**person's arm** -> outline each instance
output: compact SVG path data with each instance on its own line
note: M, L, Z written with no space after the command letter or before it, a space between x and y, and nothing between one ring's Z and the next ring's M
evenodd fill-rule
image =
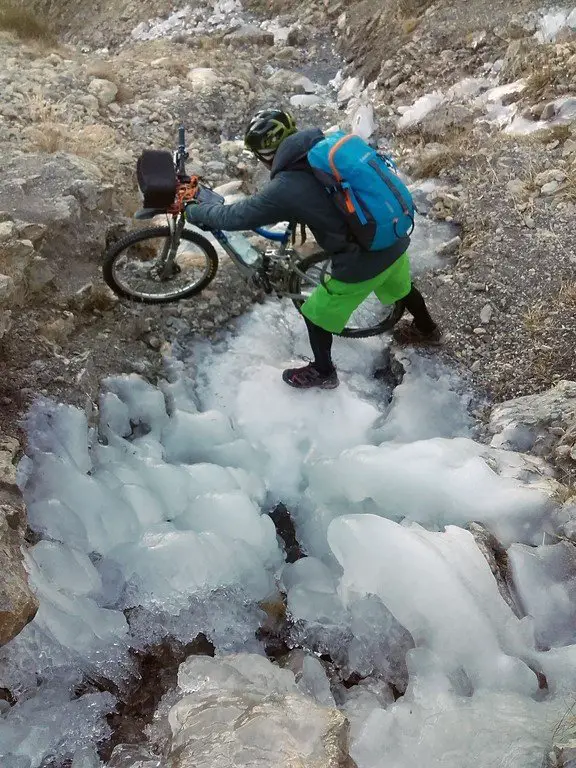
M265 186L262 191L244 200L229 205L213 204L191 204L186 207L186 219L192 224L202 224L212 229L233 231L238 230L251 230L257 227L273 224L291 219L291 207L284 193L284 188L280 179L274 179Z

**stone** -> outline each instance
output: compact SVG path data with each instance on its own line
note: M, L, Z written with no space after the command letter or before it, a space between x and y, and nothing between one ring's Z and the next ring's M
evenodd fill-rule
M448 256L453 254L458 251L462 243L460 236L456 236L437 247L436 252L437 256Z
M26 275L26 281L28 290L32 293L36 293L40 292L53 283L56 275L48 260L38 255L34 255L31 262L28 267Z
M274 34L266 31L254 24L247 24L242 26L238 29L226 35L224 40L235 45L249 44L258 45L274 45ZM289 45L292 44L287 41Z
M0 303L5 305L10 303L15 295L16 289L15 283L13 278L7 275L0 274Z
M114 83L106 79L94 78L89 84L88 89L89 93L96 97L101 108L106 107L115 101L118 91L118 86Z
M500 74L500 83L506 83L513 82L523 75L527 69L531 57L533 53L538 47L538 42L532 37L525 37L511 41L505 55Z
M350 101L353 97L358 96L362 88L362 81L357 77L351 77L346 80L340 88L337 95L337 101L338 105L343 106Z
M528 196L528 190L526 184L522 180L518 179L512 179L507 182L507 188L510 193L515 197L522 199Z
M204 67L191 68L188 73L187 77L191 84L194 91L201 92L213 90L217 86L221 85L221 79L213 69Z
M560 185L558 181L553 180L543 185L540 190L542 195L552 195L556 193L559 189Z
M558 437L550 432L550 427L561 427L565 432L576 420L576 381L562 380L545 392L513 399L496 406L491 413L488 428L492 436L491 445L509 450L526 452L530 451L542 456L550 456L559 441Z
M214 188L214 192L225 197L231 195L238 193L241 189L243 184L242 180L232 180Z
M52 342L60 344L68 339L75 329L75 322L73 314L67 311L64 316L53 321L44 326L40 331L40 335Z
M506 549L489 530L479 523L471 522L465 528L471 532L480 551L488 563L496 581L501 596L518 618L523 618L524 614L519 598L514 589L512 580L508 578Z
M17 230L16 226L14 222L9 220L10 221L4 221L0 223L0 244L8 242L16 238L17 234Z
M298 94L290 97L290 105L297 107L311 107L319 105L322 103L322 99L318 96L313 94Z
M199 765L244 768L256 765L290 768L304 765L316 768L343 768L351 765L348 753L348 722L342 713L334 707L321 705L299 691L292 671L278 667L264 657L244 653L218 658L192 656L179 667L178 684L184 696L170 709L168 718L172 733L172 743L168 763L173 768L194 768ZM218 715L226 711L225 718Z
M564 181L566 178L566 173L559 169L549 169L540 173L535 176L534 182L536 186L542 186L547 184L553 181L560 182Z
M24 542L25 516L23 505L18 501L0 503L0 645L3 645L17 635L35 615L38 608L38 602L28 585L26 571L23 564L21 547Z
M480 320L482 324L488 324L492 318L493 312L493 307L489 304L485 304L480 313Z

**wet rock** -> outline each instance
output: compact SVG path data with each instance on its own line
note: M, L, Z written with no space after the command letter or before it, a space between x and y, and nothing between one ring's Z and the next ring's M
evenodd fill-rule
M521 619L525 615L519 599L509 578L508 561L506 550L493 534L480 523L474 522L467 525L466 529L471 532L478 547L488 563L497 583L500 594L504 600L516 615Z
M342 768L350 764L348 753L348 723L343 714L333 707L323 706L299 692L293 673L287 669L281 669L262 657L249 654L227 655L225 659L189 658L180 668L177 680L184 696L171 709L168 716L172 732L172 747L168 762L171 768L193 768L198 765L233 765L237 768L259 764L283 768L299 765L313 765L317 768ZM216 715L224 709L228 714L223 718Z

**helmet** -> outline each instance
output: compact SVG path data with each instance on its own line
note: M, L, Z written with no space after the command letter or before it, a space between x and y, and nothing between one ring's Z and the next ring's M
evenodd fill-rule
M251 120L245 134L245 146L253 152L257 157L265 162L270 162L279 146L283 140L297 131L294 119L290 113L279 109L260 110Z

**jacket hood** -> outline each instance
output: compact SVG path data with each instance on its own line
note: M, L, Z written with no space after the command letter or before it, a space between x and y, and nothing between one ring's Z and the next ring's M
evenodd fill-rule
M279 147L274 158L271 170L271 178L281 171L288 169L296 163L304 158L308 151L325 136L319 128L312 128L296 132L284 140Z

